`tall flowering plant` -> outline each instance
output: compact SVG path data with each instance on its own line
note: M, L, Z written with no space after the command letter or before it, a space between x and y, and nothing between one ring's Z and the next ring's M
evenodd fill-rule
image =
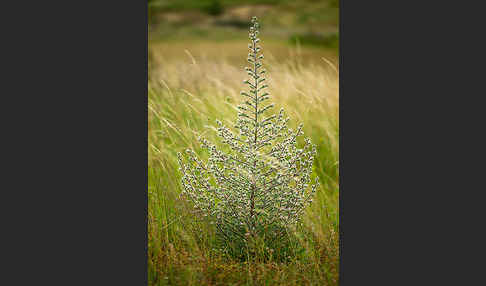
M312 184L311 175L316 149L309 139L305 139L305 145L299 149L297 145L297 137L303 134L301 123L295 131L287 126L289 118L284 118L284 109L277 114L269 114L275 104L267 104L270 94L266 92L265 71L262 67L263 57L259 43L259 24L256 17L253 16L249 33L249 52L247 60L250 66L246 70L250 78L243 82L248 86L248 90L240 92L244 99L239 108L233 131L217 120L218 134L224 144L229 145L228 152L223 152L204 138L199 138L200 145L210 154L207 163L200 160L192 149L186 150L186 157L178 152L178 156L182 178L182 196L188 200L215 224L220 234L227 239L247 242L253 238L262 237L274 237L283 229L297 222L306 206L310 203L319 183L317 179Z

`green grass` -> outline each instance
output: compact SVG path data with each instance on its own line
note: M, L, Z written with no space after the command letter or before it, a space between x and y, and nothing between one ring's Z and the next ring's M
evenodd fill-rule
M321 182L315 200L306 211L302 225L295 230L293 244L276 251L288 258L265 257L256 255L242 261L221 250L215 231L205 218L198 216L188 204L178 198L181 188L176 153L192 147L203 159L207 157L196 142L197 135L201 133L209 140L218 144L219 140L212 128L217 118L227 123L233 121L237 113L232 106L240 102L239 92L243 87L246 42L199 43L201 42L185 42L151 43L148 101L148 184L149 201L148 218L148 275L149 285L339 285L339 152L338 79L334 63L337 58L329 57L324 50L303 48L299 50L287 46L283 43L263 41L264 65L268 72L269 90L278 109L282 106L290 117L292 127L303 121L305 134L317 145L318 154L313 168Z
M329 49L337 50L336 40L329 36L338 35L339 15L338 1L334 0L315 1L311 0L296 1L286 0L253 0L249 1L233 0L219 0L218 5L212 0L187 0L175 1L153 0L149 4L150 24L150 35L151 39L163 40L193 38L218 40L246 39L250 16L259 16L261 27L261 31L267 40L271 38L280 41L292 41L297 37L301 38L301 44L305 45L309 43Z
M309 33L307 34L298 34L290 36L289 43L297 45L299 44L304 45L309 45L320 46L325 47L331 49L339 49L339 33L334 33L326 35L322 35Z
M225 8L241 5L273 5L278 6L287 5L291 5L297 1L293 0L179 0L175 1L171 0L149 0L149 5L159 10L168 11L176 11L199 10L205 11L206 8L210 6L214 3L220 3L218 4ZM332 8L336 8L336 0L322 0L318 1L312 0L301 0L297 2L299 2L305 5L315 5L318 3L323 3Z

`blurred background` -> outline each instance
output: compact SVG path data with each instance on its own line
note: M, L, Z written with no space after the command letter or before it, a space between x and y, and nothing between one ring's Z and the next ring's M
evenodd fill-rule
M248 32L249 22L252 16L258 16L261 26L261 42L267 44L264 48L264 53L273 55L276 59L285 59L293 52L301 52L300 57L302 61L317 60L323 55L336 65L338 61L339 39L339 0L199 0L148 0L149 14L149 44L152 61L159 53L165 53L166 57L182 56L178 53L181 48L184 56L184 49L188 49L193 56L212 56L223 57L231 61L240 59L244 61L246 54L245 50L248 39ZM235 47L241 48L234 51Z

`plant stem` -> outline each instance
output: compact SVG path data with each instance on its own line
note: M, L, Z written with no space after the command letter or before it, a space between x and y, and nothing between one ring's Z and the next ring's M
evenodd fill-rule
M255 90L255 119L254 135L253 154L254 158L253 159L254 163L253 166L256 170L256 151L258 124L258 81L257 68L258 70L257 61L256 39L256 35L252 38L253 60L253 74ZM250 199L251 204L250 211L250 216L254 228L255 226L254 213L255 203L254 198L257 187L256 186L256 182L255 173L253 170L252 175L252 189ZM257 30L253 31L256 33Z

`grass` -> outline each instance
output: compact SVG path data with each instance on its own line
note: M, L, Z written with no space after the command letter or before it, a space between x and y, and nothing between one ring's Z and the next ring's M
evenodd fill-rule
M215 3L223 8L227 8L240 5L269 5L282 6L295 5L296 1L292 0L180 0L176 1L168 0L149 0L149 5L155 9L169 11L203 10L204 12L209 7ZM325 5L331 8L338 8L339 4L339 0L300 0L299 2L305 5Z
M267 81L277 110L282 106L291 118L291 127L303 121L305 134L317 145L318 154L314 166L314 172L319 176L321 183L314 201L306 211L302 226L298 227L294 233L301 250L294 247L285 249L287 260L257 257L241 261L222 251L219 247L213 227L204 218L195 214L190 206L178 198L181 188L176 153L192 147L201 157L206 158L196 141L198 134L203 134L210 142L219 143L216 133L211 128L217 118L226 123L233 121L237 113L233 106L243 100L239 94L243 87L242 80L247 77L244 71L247 41L228 41L219 43L187 41L150 42L150 66L148 87L148 188L149 198L148 221L148 275L149 285L338 285L339 277L339 117L338 80L335 56L324 50L304 47L291 48L282 43L263 40L264 66L268 71Z
M248 36L249 19L253 16L260 18L261 30L267 40L271 38L276 40L295 42L295 37L299 38L302 45L320 45L329 49L337 50L336 40L332 37L338 35L339 17L339 0L304 0L300 1L284 0L253 0L249 1L233 0L182 0L178 1L152 0L149 4L151 38L162 40L192 38L219 40L238 39L245 40Z

